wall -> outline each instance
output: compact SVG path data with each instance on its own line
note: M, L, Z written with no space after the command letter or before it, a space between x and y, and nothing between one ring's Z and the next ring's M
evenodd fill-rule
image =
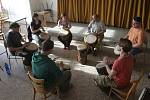
M29 0L2 0L3 7L7 9L9 13L9 18L10 20L8 21L14 22L15 21L26 17L28 22L30 22L31 18L31 11L30 7Z
M53 14L54 22L57 22L57 0L30 0L31 12L32 13L35 11L41 11L45 9L52 9Z

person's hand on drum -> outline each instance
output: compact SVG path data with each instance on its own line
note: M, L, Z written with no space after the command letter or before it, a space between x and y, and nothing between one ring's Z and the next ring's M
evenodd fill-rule
M103 58L103 63L107 65L113 64L113 59L110 58L107 56Z
M22 45L21 49L25 48L27 45L26 43Z
M62 61L59 63L59 66L62 71L64 69L64 65Z

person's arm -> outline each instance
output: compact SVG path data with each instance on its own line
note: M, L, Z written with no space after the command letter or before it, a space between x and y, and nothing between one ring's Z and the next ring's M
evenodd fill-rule
M36 24L33 22L31 22L30 28L32 33L34 34L38 32L38 30L39 32L41 28L41 24L40 27L38 29L34 29L34 28ZM40 22L39 21L39 23L40 23Z
M91 21L88 26L88 32L90 32L92 25L93 21Z
M72 27L70 22L68 20L68 28L70 29Z
M31 28L31 32L34 34L39 31L40 31L41 27L35 30L32 25Z
M135 48L138 48L142 46L144 39L144 32L141 31L140 33L139 31L138 40L136 44L133 44L134 49Z
M108 65L106 65L106 68L109 78L112 79L112 77L116 75L117 72L115 70L111 69L110 69Z
M102 32L101 33L107 32L106 31L106 27L104 23L102 22L101 21L101 26Z
M9 51L19 51L26 47L26 44L24 44L20 47L15 48L13 47L8 47Z
M61 20L58 20L57 26L60 27L61 25Z
M134 28L131 28L127 34L122 38L127 39L128 39L130 34L132 34L132 29Z

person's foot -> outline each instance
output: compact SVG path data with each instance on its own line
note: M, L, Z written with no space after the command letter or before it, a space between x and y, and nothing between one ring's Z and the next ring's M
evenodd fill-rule
M68 47L64 47L64 50L70 50L70 48Z
M64 50L66 50L66 47L64 47Z

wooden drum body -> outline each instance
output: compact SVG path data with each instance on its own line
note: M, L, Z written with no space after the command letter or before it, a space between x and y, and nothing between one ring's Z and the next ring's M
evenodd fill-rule
M78 52L77 59L81 64L86 64L87 60L87 49L86 45L82 44L80 45L78 45L77 48Z

